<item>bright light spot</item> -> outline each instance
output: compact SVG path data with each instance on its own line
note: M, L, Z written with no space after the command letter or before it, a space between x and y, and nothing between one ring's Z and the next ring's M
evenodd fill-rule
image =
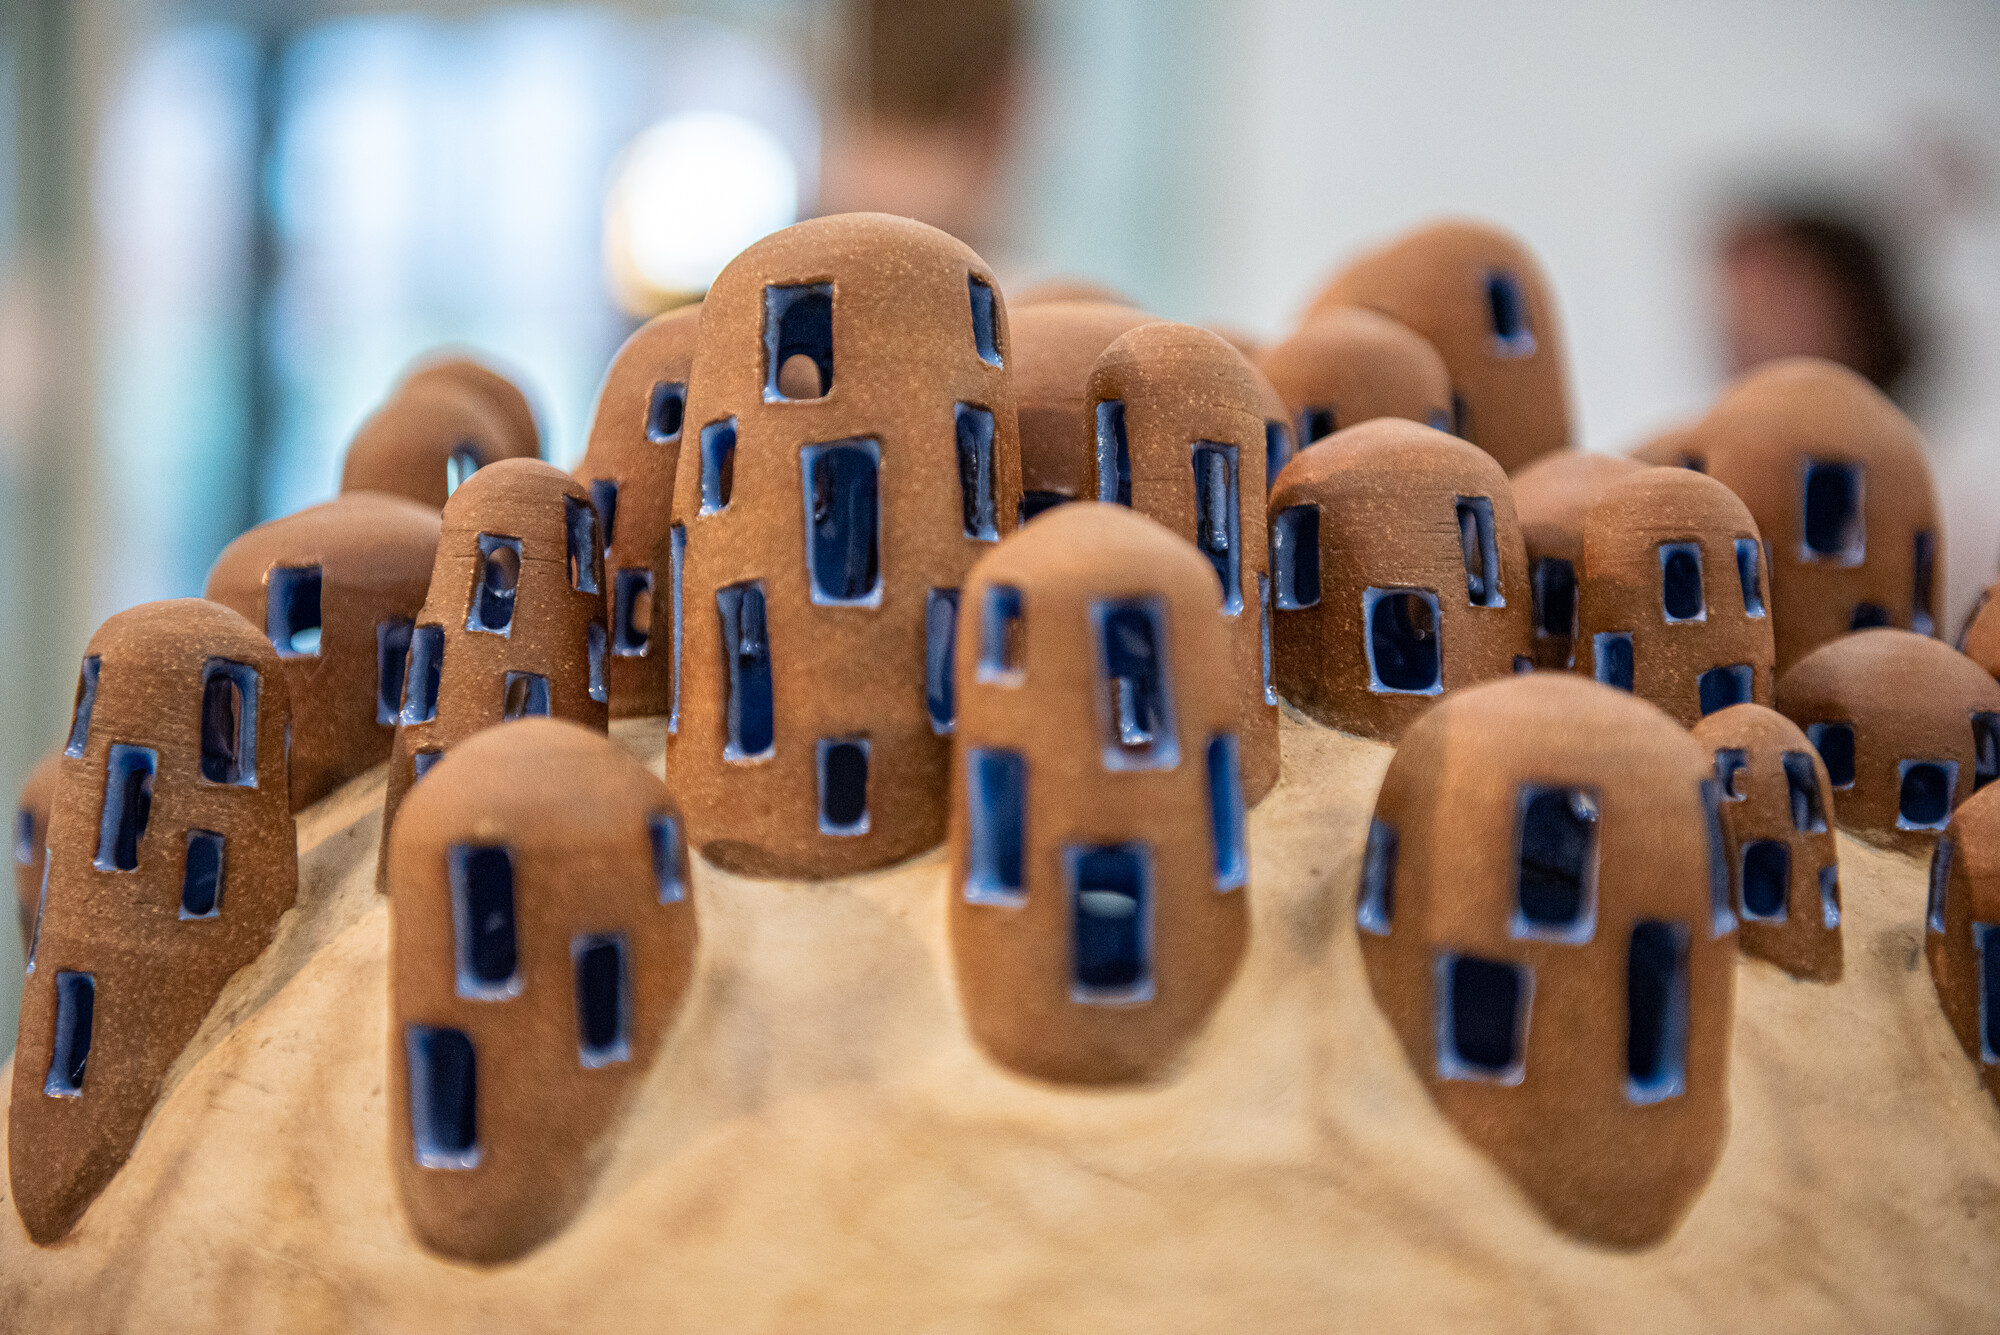
M679 115L643 131L626 151L612 192L611 213L620 220L631 268L650 286L667 293L702 293L729 260L751 243L797 220L798 171L788 151L772 133L746 118L722 111L700 110Z

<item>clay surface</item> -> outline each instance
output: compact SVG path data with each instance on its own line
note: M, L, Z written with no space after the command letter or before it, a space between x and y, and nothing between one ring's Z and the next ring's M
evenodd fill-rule
M1544 455L1509 478L1529 563L1534 619L1533 652L1536 668L1561 669L1571 666L1578 572L1583 559L1585 517L1608 489L1642 466L1632 460L1596 452L1565 450Z
M1137 304L1115 289L1091 279L1074 276L1054 276L1009 292L1008 301L1009 309L1017 312L1032 306L1066 302L1095 302L1136 309Z
M58 750L45 755L30 772L23 784L17 804L12 846L19 926L24 957L31 943L35 919L38 912L45 860L48 822L61 755Z
M1633 461L1649 465L1682 468L1703 472L1707 471L1707 459L1697 451L1697 432L1699 425L1697 421L1680 423L1659 431L1628 450L1627 455Z
M209 575L205 595L263 627L278 653L293 704L290 784L294 811L310 805L385 758L392 743L409 637L428 591L440 528L438 513L409 499L376 492L350 492L326 503L259 525L226 546Z
M1013 357L1011 364L1019 418L1024 520L1048 506L1088 495L1095 458L1095 424L1087 403L1089 380L1099 356L1122 334L1158 319L1137 309L1095 301L1055 301L1024 308L1012 319Z
M482 394L453 375L439 375L406 385L362 423L349 445L343 466L341 491L384 491L441 509L455 484L470 473L505 458L534 458L533 441L520 438L519 429Z
M1955 813L1948 831L1938 840L1932 856L1925 926L1926 956L1939 1001L1966 1056L1990 1094L2000 1100L2000 1013L1994 1003L2000 991L2000 790L1988 789L1972 797Z
M2000 585L1992 585L1982 590L1959 633L1956 646L1990 675L2000 677L2000 609L1995 608L1995 593Z
M514 380L475 355L439 350L420 358L403 380L403 389L446 383L467 389L503 420L509 437L508 457L539 457L540 435L532 405L522 389Z
M1317 310L1293 335L1263 351L1257 363L1284 400L1301 448L1344 428L1380 417L1398 417L1447 430L1452 422L1451 380L1442 357L1421 335L1379 312L1359 307L1338 306Z

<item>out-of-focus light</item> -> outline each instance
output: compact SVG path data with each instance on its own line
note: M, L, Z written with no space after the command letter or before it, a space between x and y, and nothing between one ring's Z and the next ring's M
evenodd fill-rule
M699 296L729 260L754 241L797 220L800 175L790 153L773 133L745 117L719 110L694 110L673 117L643 131L624 152L617 167L606 214L606 263L622 304L641 315Z

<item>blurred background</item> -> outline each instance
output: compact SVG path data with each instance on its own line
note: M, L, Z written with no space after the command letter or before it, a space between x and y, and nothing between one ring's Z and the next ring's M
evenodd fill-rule
M1015 286L1056 274L1093 277L1164 316L1280 337L1323 277L1356 249L1439 213L1479 214L1522 233L1551 271L1569 330L1581 444L1615 451L1703 410L1730 373L1771 355L1813 350L1846 361L1888 388L1927 432L1948 524L1947 634L2000 563L2000 4L1992 0L1515 0L668 0L545 4L459 0L7 0L0 12L0 681L0 785L8 794L64 730L82 644L101 619L137 601L197 594L216 552L247 525L331 496L348 436L415 355L443 342L476 347L519 378L535 401L552 461L576 462L603 366L641 316L699 292L726 258L764 232L819 212L876 207L957 232ZM0 1054L12 1046L20 947L0 931Z

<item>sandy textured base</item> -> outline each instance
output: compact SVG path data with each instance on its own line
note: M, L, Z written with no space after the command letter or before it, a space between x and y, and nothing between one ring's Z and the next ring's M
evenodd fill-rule
M2000 1119L1937 1009L1921 952L1922 866L1842 838L1848 977L1837 986L1797 983L1760 961L1740 965L1730 1139L1716 1176L1676 1236L1644 1254L1600 1252L1552 1233L1518 1192L1438 1117L1369 997L1351 922L1357 862L1372 796L1391 752L1287 717L1283 783L1252 815L1254 935L1244 971L1180 1073L1155 1088L1073 1093L1012 1078L966 1043L948 971L942 853L863 879L820 885L751 882L699 868L702 953L689 1006L613 1145L594 1200L566 1233L522 1262L490 1271L432 1259L401 1225L387 1155L384 1091L386 906L371 894L380 778L354 783L302 818L301 902L274 947L231 985L129 1163L61 1246L36 1249L7 1203L0 1210L0 1330L493 1332L519 1330L1094 1332L1341 1331L1967 1331L2000 1322ZM642 755L657 751L658 724L617 725Z

